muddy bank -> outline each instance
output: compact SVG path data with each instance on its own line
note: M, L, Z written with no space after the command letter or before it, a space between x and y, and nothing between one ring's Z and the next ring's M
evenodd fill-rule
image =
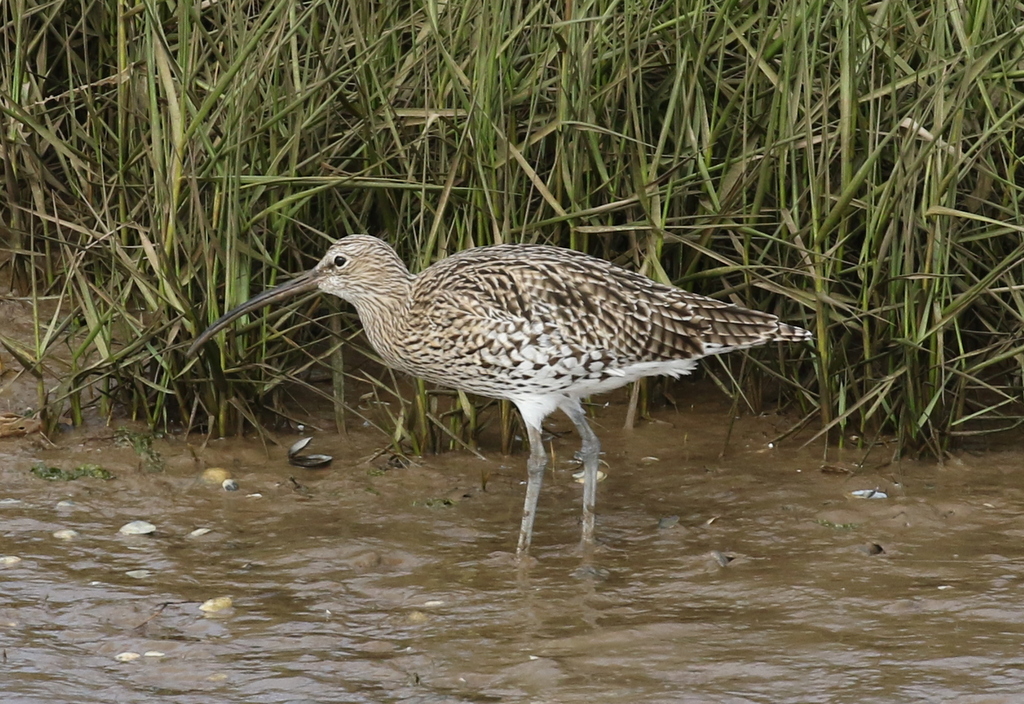
M792 420L770 416L738 420L726 449L728 402L706 389L682 412L663 411L630 433L620 430L623 404L595 409L609 476L599 487L597 555L584 566L577 551L580 487L572 478L575 436L553 437L556 459L542 494L530 571L520 575L512 562L522 500L525 456L453 454L417 459L407 466L378 452L386 442L375 432L315 436L315 450L336 456L330 469L310 471L287 465L284 446L265 448L258 439L157 439L161 468L153 472L130 444L117 445L109 428L86 429L57 438L55 447L32 435L0 442L0 554L20 560L0 568L0 686L6 702L299 702L547 702L774 702L1017 701L1024 688L1020 651L1023 636L1020 452L964 454L943 466L913 462L857 468L858 455L833 456L824 472L821 447L767 446ZM117 478L44 481L30 473L38 465L101 464ZM198 479L203 468L228 469L241 487L232 493ZM142 518L157 527L152 535L121 536L119 526ZM233 606L213 614L198 609L205 600L229 595ZM855 499L850 491L878 488L887 499Z

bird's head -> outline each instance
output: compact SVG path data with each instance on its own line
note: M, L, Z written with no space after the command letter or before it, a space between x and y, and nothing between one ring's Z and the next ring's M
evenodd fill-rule
M260 293L222 316L193 341L187 354L192 355L218 332L239 317L263 307L317 289L341 298L356 305L358 310L363 304L371 305L374 301L401 296L407 292L411 278L405 265L390 246L378 238L366 235L349 235L334 243L314 268L276 287Z

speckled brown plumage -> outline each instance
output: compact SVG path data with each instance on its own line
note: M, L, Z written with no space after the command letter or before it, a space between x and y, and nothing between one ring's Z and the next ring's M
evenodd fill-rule
M473 393L512 400L521 412L531 440L530 478L518 552L528 549L545 456L540 439L541 421L556 408L566 411L584 438L582 454L586 471L584 499L584 539L591 540L599 444L588 425L578 399L619 387L644 376L689 374L701 357L776 341L798 341L810 338L808 331L780 322L776 316L735 306L658 283L608 262L570 250L538 245L499 245L470 249L441 260L414 277L385 242L367 235L351 235L336 242L313 270L225 315L195 342L194 349L238 315L290 293L315 287L353 303L372 345L388 365L426 380Z

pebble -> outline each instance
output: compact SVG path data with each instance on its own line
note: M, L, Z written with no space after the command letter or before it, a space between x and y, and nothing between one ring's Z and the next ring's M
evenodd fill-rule
M140 569L136 570L131 570L126 572L126 575L135 579L144 579L149 577L152 575L152 571L147 569Z
M156 531L156 527L149 522L138 520L123 525L119 530L120 534L131 535L142 535L154 533Z
M427 601L422 604L423 608L435 608L439 607L444 606L445 602L441 600L430 600L432 601Z
M584 565L572 571L571 575L573 578L588 581L605 581L612 575L609 570L591 565Z
M417 611L411 611L407 616L407 622L411 624L416 625L424 623L428 621L428 616L421 611L415 610Z
M679 523L680 517L677 515L670 516L664 517L659 520L658 525L659 529L667 529L671 528L675 526Z
M62 529L56 531L52 534L54 538L62 540L72 540L77 537L78 537L79 533L72 529Z
M223 596L221 597L212 598L207 600L200 605L199 609L206 613L216 613L231 608L233 604L232 598L228 596Z
M0 556L0 567L8 567L13 566L21 562L21 558L16 556Z
M223 468L217 467L207 468L202 474L201 478L204 482L213 485L223 485L223 483L231 478L231 475L229 471Z
M209 533L213 530L209 528L197 528L189 533L187 537L193 538L200 537Z
M164 652L152 650L153 651L147 651L142 655L145 657L164 657L165 653Z
M874 555L885 554L884 548L880 545L876 543L868 543L857 547L857 549L867 555L873 556Z
M134 661L140 658L142 656L140 654L133 652L123 652L117 655L116 655L114 659L119 662L125 663Z
M240 488L236 480L230 478L226 479L222 482L222 488L226 491L236 491Z

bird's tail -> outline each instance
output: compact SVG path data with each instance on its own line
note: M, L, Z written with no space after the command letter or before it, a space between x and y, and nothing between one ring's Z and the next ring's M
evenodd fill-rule
M810 340L813 336L811 332L803 328L783 323L779 323L778 328L773 339L775 341L781 341L790 342Z

